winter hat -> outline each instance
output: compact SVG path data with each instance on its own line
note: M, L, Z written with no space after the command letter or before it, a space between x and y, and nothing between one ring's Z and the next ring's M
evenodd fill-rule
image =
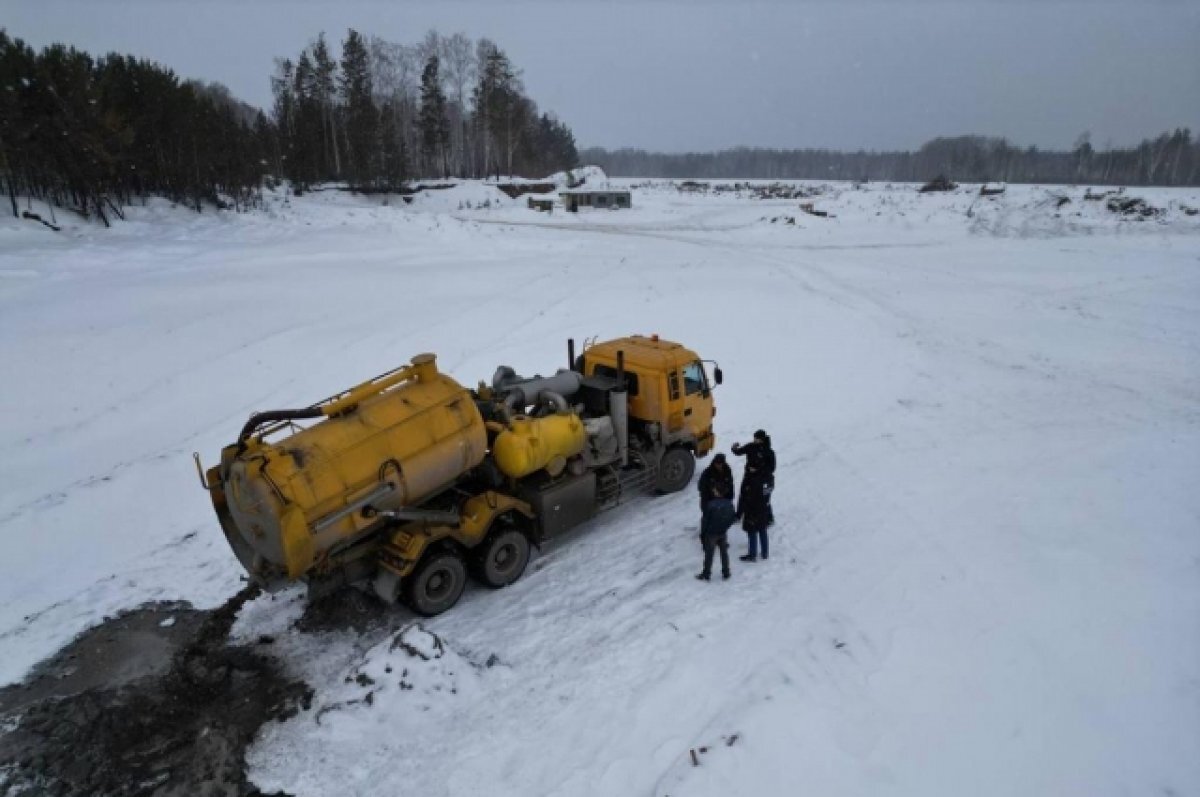
M713 464L721 463L722 464L726 462L726 456L722 453L717 453L714 457Z
M754 432L753 437L757 440L761 440L765 442L769 441L769 438L766 432L762 429L759 429Z

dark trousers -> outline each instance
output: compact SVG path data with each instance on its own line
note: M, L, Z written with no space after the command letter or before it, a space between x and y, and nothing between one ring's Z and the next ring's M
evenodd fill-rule
M717 535L701 535L701 540L704 552L703 574L710 576L715 549L719 549L722 567L722 573L730 573L730 568L727 537L725 533Z
M748 555L753 558L757 557L759 545L761 543L761 555L764 559L769 558L769 540L767 531L765 528L759 531L747 531L748 541Z

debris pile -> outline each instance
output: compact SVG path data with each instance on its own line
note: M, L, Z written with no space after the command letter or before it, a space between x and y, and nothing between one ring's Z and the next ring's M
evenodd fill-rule
M943 192L955 190L958 186L943 175L939 175L924 185L919 189L919 193Z
M340 681L318 692L311 706L311 718L316 725L325 725L332 719L329 715L350 710L369 710L407 716L414 710L424 712L451 707L456 699L478 693L480 673L501 663L494 654L479 662L456 651L440 637L418 622L401 629L364 651Z
M1154 207L1141 198L1118 195L1108 197L1106 206L1109 211L1125 217L1131 217L1138 220L1152 218L1162 213L1161 209Z

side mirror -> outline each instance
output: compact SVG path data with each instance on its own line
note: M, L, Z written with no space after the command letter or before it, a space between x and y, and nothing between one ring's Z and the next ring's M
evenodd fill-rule
M723 377L722 370L718 367L714 369L714 377L716 385L721 385L723 381Z

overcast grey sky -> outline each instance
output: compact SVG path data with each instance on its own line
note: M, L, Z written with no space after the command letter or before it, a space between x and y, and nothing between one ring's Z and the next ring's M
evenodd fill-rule
M911 148L938 134L978 133L1005 136L1022 145L1068 148L1082 130L1091 130L1094 144L1128 144L1178 125L1200 129L1200 1L1051 2L984 0L941 2L642 2L563 0L556 2L280 2L0 0L0 26L38 47L59 40L96 53L118 50L161 61L182 76L220 81L249 103L270 107L269 76L274 55L295 56L319 30L339 42L348 27L396 41L414 43L430 28L494 39L523 71L528 92L544 110L552 110L572 127L581 146L633 146L666 151L706 150L740 145L784 147Z

